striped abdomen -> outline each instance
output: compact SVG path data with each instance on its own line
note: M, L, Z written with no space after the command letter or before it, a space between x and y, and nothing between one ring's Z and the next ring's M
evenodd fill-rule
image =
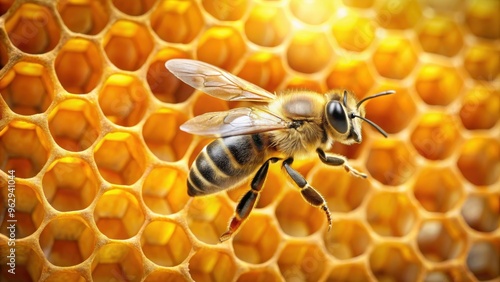
M243 182L259 168L267 158L267 149L269 146L269 138L263 134L253 134L220 138L213 141L202 150L192 165L188 178L188 194L191 196L206 195L235 187Z

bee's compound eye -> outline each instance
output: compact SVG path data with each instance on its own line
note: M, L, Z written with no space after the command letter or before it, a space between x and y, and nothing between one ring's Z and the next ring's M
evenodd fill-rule
M333 100L335 101L331 101L326 105L326 109L327 119L330 125L338 132L342 134L346 133L348 129L348 121L344 109L339 101Z

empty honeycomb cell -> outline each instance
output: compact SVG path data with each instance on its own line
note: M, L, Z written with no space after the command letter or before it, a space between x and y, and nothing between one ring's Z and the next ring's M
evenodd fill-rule
M337 220L333 222L331 230L324 233L323 238L325 245L327 251L336 258L344 260L353 258L364 254L371 243L371 239L367 230L359 221L353 220Z
M275 47L281 44L288 35L290 31L290 24L288 19L285 15L283 7L275 5L271 5L268 3L263 3L263 4L255 6L252 10L248 18L245 22L245 33L249 41L260 46L269 47Z
M460 155L457 162L457 165L463 176L470 182L475 185L490 185L498 181L500 174L500 140L497 138L487 138L478 137L467 140L466 142L462 147L460 151Z
M388 29L405 29L413 27L422 17L422 9L418 0L399 0L401 1L384 0L378 8L377 11L377 21L379 24L381 26Z
M329 276L327 277L327 281L332 282L350 282L369 281L372 279L366 266L362 264L356 264L351 263L343 265L338 265L334 266L330 272Z
M87 281L81 273L80 273L76 270L71 270L63 269L65 270L53 271L47 276L45 280L42 281L47 282L53 282L66 281L85 282Z
M219 243L219 238L227 229L228 224L234 211L226 201L220 196L210 196L206 197L196 197L188 204L187 215L188 225L193 234L201 241L210 244L215 244Z
M159 214L166 215L178 212L184 208L189 198L187 194L187 177L185 172L177 168L168 166L157 166L152 169L145 177L144 183L142 187L142 197L146 206L154 212Z
M474 35L488 39L500 39L500 2L493 0L472 0L467 2L467 5L465 11L465 22L470 30Z
M246 13L249 1L245 0L231 1L209 0L202 0L202 4L205 11L215 18L222 21L236 21L242 18L242 16Z
M325 68L328 64L333 56L333 52L325 33L304 30L300 30L295 33L292 38L290 44L287 48L287 60L289 67L296 71L308 74L318 72ZM314 53L314 56L309 55Z
M15 223L16 227L15 234L15 239L19 239L24 238L34 233L40 226L46 214L43 205L42 200L35 187L27 183L22 183L17 180L14 186L8 184L10 179L4 179L3 176L0 180L1 187L6 187L1 189L0 198L0 202L3 206L0 211L0 234L6 235L6 238L10 238L10 229L6 229L13 223L7 220L17 220ZM11 213L9 208L13 208L16 213ZM9 194L13 192L15 197ZM9 216L12 214L14 215L13 217ZM25 199L22 201L18 199ZM15 204L14 208L11 206Z
M254 264L260 264L264 263L272 258L276 252L281 240L278 231L272 218L266 215L257 214L255 213L250 216L240 230L232 240L235 256L246 262Z
M5 29L12 44L19 49L24 52L32 54L41 54L53 50L60 40L60 35L61 31L54 14L52 12L49 8L41 5L30 3L24 3L17 8L5 21Z
M467 274L465 269L461 266L459 267L454 267L438 268L427 272L424 278L423 282L443 282L466 281L471 281Z
M104 114L109 120L118 125L125 126L134 126L143 118L149 103L147 92L140 80L134 76L123 74L113 74L106 79L102 88L99 93L99 105Z
M253 269L249 271L243 273L238 277L237 282L278 282L283 281L281 274L273 269L267 268L260 268L258 269Z
M372 148L367 157L366 162L366 167L371 176L383 184L393 186L404 184L407 181L412 177L416 169L415 159L409 151L406 144L399 140L388 139L390 140L377 140L372 144Z
M57 54L54 65L56 74L59 81L65 90L71 93L80 94L88 93L96 87L101 79L103 68L103 60L100 49L91 41L81 38L72 38L64 44Z
M91 227L82 218L75 216L62 216L51 219L40 234L39 244L47 259L51 263L58 266L70 266L79 264L86 260L93 253L95 245L97 241L95 234Z
M408 76L415 66L418 61L417 55L413 45L405 38L394 36L390 36L382 39L379 43L372 57L373 65L380 75L387 78L396 79L402 79Z
M180 272L175 270L171 270L167 268L163 269L159 268L157 269L146 276L143 281L146 282L174 282L183 281L187 282L190 281L186 275Z
M263 88L273 93L279 86L286 74L280 58L272 54L263 52L261 53L256 53L247 58L242 68L238 74L238 77L242 78Z
M476 231L483 232L493 232L500 227L500 194L496 193L486 194L470 195L465 201L462 207L461 214L467 224Z
M142 67L148 57L153 49L154 45L153 39L147 28L141 24L126 20L119 20L113 24L104 36L103 41L104 50L111 63L121 70L134 71Z
M64 0L57 3L57 9L65 26L69 28L73 32L91 35L95 35L102 31L108 22L110 14L109 8L105 1L100 0L96 1L86 0Z
M222 250L205 248L201 248L192 256L189 262L189 268L192 280L199 282L224 281L232 281L235 277L237 266L235 263L233 258L229 254Z
M97 178L95 173L87 162L82 159L74 157L65 157L56 160L50 164L43 177L42 186L45 197L51 206L59 211L65 212L79 210L87 208L93 201L99 188Z
M163 40L173 43L188 43L198 36L204 24L204 20L197 4L195 1L167 0L163 0L159 4L150 16L151 22L151 26L155 33Z
M192 247L191 243L184 229L177 222L155 220L149 223L144 230L141 237L141 246L145 256L156 264L167 267L179 265L186 259Z
M335 63L333 69L329 73L326 79L326 82L329 89L347 89L355 93L357 97L365 96L374 84L374 79L368 68L368 66L364 60L355 60L351 58L340 58Z
M428 112L421 117L416 127L411 134L411 142L419 154L424 157L431 160L441 160L449 157L456 150L461 138L460 133L452 116L438 112Z
M296 237L303 237L308 236L316 232L324 225L328 224L327 218L322 210L314 207L307 203L301 196L299 191L294 190L292 191L288 191L278 204L275 213L280 226L284 233Z
M500 51L496 48L489 44L484 43L471 46L467 51L463 59L463 65L465 69L473 79L480 80L490 81L494 81L497 77L500 71Z
M5 172L11 170L15 170L15 176L21 178L29 178L38 174L46 163L50 153L50 147L48 139L45 132L38 126L29 122L19 121L11 121L0 130L0 159L1 169Z
M230 71L238 62L245 53L246 51L246 45L241 36L234 28L225 26L214 26L205 31L199 38L198 45L196 49L197 58L200 60Z
M424 102L430 105L438 105L445 106L449 104L461 94L461 90L463 83L463 78L459 76L459 75L455 69L451 67L446 67L434 64L429 64L423 66L419 71L415 81L415 89Z
M410 231L414 229L414 225L417 219L416 211L405 194L394 192L385 192L374 195L369 201L366 211L367 221L374 232L382 236L402 237L407 235Z
M100 247L94 253L95 255L92 262L91 268L93 281L124 281L137 282L142 281L144 274L145 267L139 250L134 246L127 243L112 242Z
M327 259L321 249L316 244L300 242L295 242L291 243L288 243L279 255L278 264L280 271L285 281L321 281L326 267Z
M400 243L391 243L387 242L376 245L371 252L369 259L370 270L378 281L419 281L418 278L421 274L422 268L421 262L417 258L412 248L407 245L404 245Z
M418 248L419 250L427 260L434 262L440 262L454 259L461 256L464 252L467 241L467 237L464 231L458 223L457 220L443 219L436 220L424 220L419 228L417 239Z
M30 243L22 240L16 240L15 246L14 261L11 257L7 257L11 254L10 250L12 246L8 246L8 241L6 237L0 235L0 253L2 254L0 257L0 262L2 266L0 269L0 281L40 281L41 276L45 265L46 265L45 258L41 257L39 254ZM12 268L15 268L15 274L12 274L7 271Z
M334 6L332 1L326 0L291 0L289 6L290 4L290 9L294 16L301 21L307 24L316 25L320 25L326 22L335 12Z
M128 15L137 16L141 15L149 11L155 3L156 0L143 0L137 1L117 0L113 0L112 2L114 6L115 7L122 12Z
M446 213L456 207L463 197L464 193L463 188L458 176L448 167L432 167L424 167L417 175L413 188L413 192L415 197L424 209L430 212Z
M94 148L94 159L101 175L104 179L113 184L130 185L136 182L143 174L146 164L146 153L139 139L134 135L124 132L113 132L105 135Z
M492 87L486 87L482 85L477 85L466 93L462 101L462 105L459 114L461 120L464 127L470 130L491 129L500 119L500 91Z
M167 108L163 108L152 114L145 122L142 133L146 144L150 151L158 158L164 161L176 161L181 159L186 152L192 140L192 135L180 130L179 128L187 119L184 114Z
M165 64L168 60L175 58L188 58L188 56L185 52L172 48L166 48L159 51L154 57L148 68L146 79L151 91L158 100L168 103L181 103L185 101L190 97L194 90L193 88L177 79L171 72L166 69Z
M82 151L92 146L100 134L100 119L94 104L86 100L80 99L67 99L57 104L49 114L48 121L50 133L58 145L63 148L70 151Z
M352 14L347 14L334 22L332 29L333 35L341 47L350 51L360 52L369 47L375 38L376 27L373 20L356 15L358 14L350 13Z
M445 17L435 17L424 21L417 30L418 38L422 49L426 52L451 57L456 55L461 49L463 45L463 36L459 27L455 21Z
M500 268L498 267L500 264L500 241L497 236L495 240L489 241L479 241L473 242L471 246L468 254L466 259L466 263L468 268L473 274L475 278L481 281L498 279L500 275Z
M112 239L127 239L136 235L143 224L145 219L144 212L136 196L124 190L118 189L112 189L101 195L96 204L93 217L100 232Z
M45 112L53 100L55 95L54 90L54 86L46 66L40 64L28 62L19 62L10 68L0 80L0 90L2 97L13 112L25 115L31 115Z

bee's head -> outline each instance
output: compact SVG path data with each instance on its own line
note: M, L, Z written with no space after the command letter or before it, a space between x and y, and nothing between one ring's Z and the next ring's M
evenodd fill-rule
M396 93L392 90L383 92L370 96L366 97L358 102L353 93L346 90L341 91L333 91L327 94L328 103L326 103L325 110L326 121L331 129L330 131L336 141L346 144L359 143L362 141L361 130L361 122L365 121L387 138L387 133L377 125L371 121L365 118L365 111L363 103L367 100L381 96Z

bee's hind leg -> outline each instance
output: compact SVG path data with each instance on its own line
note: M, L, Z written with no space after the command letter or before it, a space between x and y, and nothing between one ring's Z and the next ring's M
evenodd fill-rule
M267 175L270 162L274 163L278 161L278 158L270 158L261 166L255 175L251 182L251 188L239 201L236 208L235 213L229 224L227 231L220 236L219 241L221 242L225 241L229 239L233 233L235 233L240 226L243 221L248 217L255 205L259 196L259 194L264 184Z

